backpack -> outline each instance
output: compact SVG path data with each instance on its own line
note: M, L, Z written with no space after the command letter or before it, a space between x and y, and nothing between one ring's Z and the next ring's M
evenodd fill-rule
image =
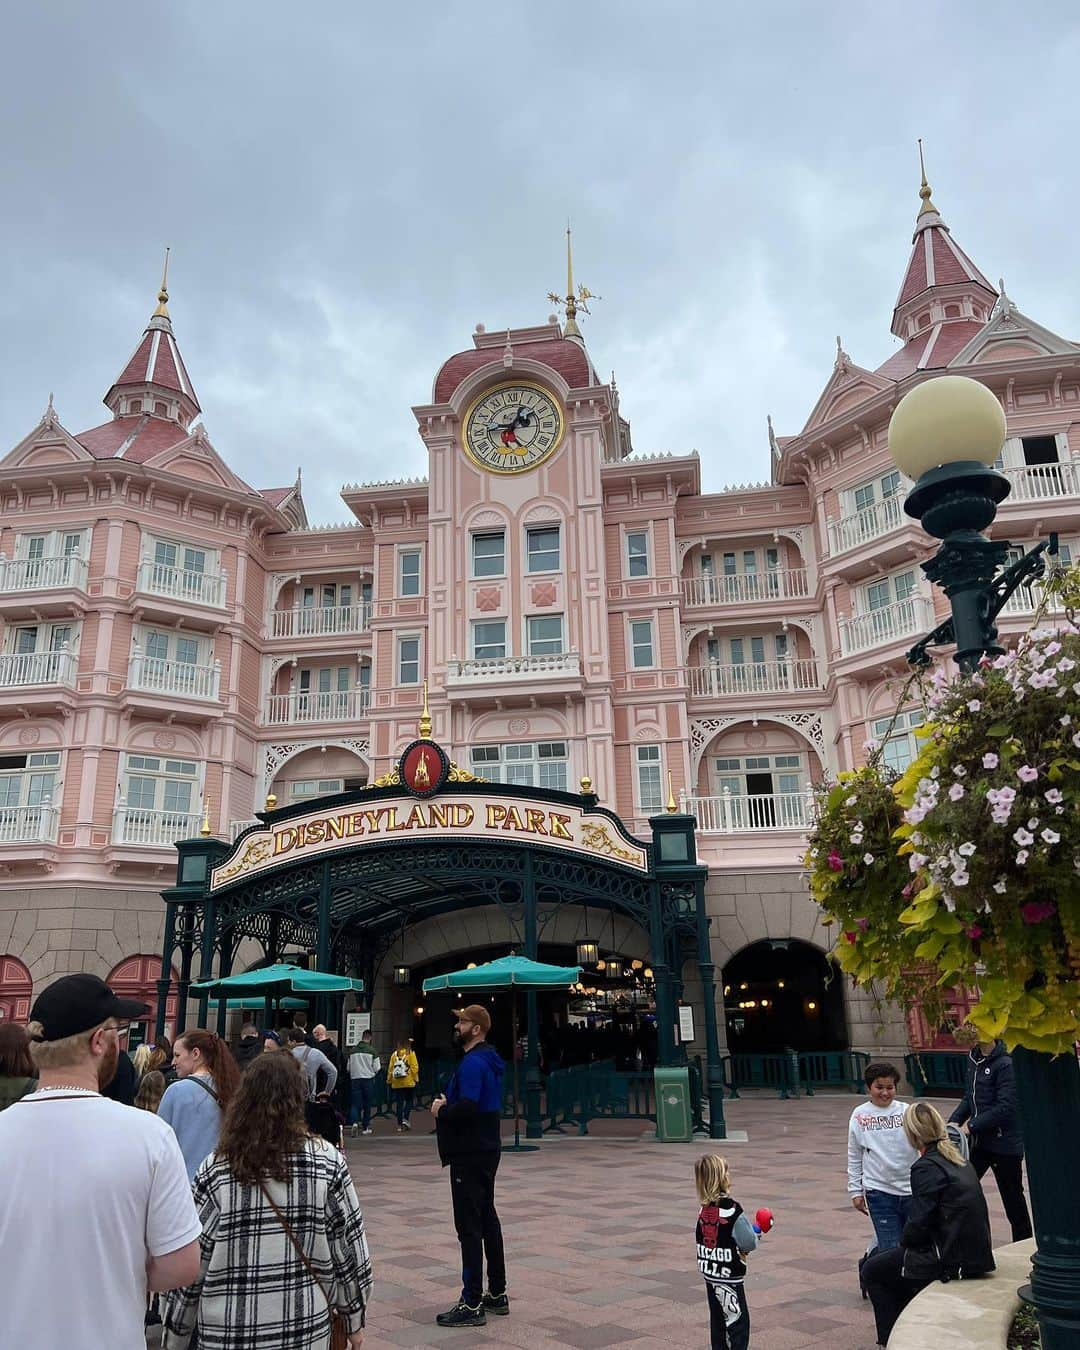
M409 1066L407 1060L396 1052L391 1067L391 1079L403 1079L409 1076Z
M970 1140L968 1135L964 1133L956 1123L950 1122L946 1125L946 1132L948 1140L957 1150L966 1164L970 1158Z

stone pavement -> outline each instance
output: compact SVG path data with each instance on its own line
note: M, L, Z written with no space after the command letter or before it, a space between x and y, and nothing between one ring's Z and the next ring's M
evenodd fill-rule
M387 1121L376 1122L376 1136L347 1141L348 1157L364 1211L376 1275L364 1345L369 1350L397 1347L558 1347L698 1350L708 1346L708 1314L694 1253L695 1200L692 1172L694 1158L713 1149L728 1156L735 1195L751 1213L763 1205L773 1210L778 1224L750 1258L747 1284L754 1350L794 1350L809 1346L854 1350L874 1346L873 1314L859 1296L856 1264L873 1233L868 1220L853 1210L846 1196L846 1122L857 1097L840 1093L788 1101L757 1094L724 1104L728 1126L749 1136L746 1141L662 1145L641 1140L641 1122L603 1122L590 1138L548 1136L537 1153L504 1155L498 1177L498 1202L506 1239L512 1316L490 1319L485 1330L444 1330L434 1326L434 1314L451 1305L461 1288L446 1173L438 1165L427 1112L414 1113L412 1134L399 1137ZM1011 1238L990 1174L985 1182L996 1246ZM953 1103L936 1102L946 1116Z

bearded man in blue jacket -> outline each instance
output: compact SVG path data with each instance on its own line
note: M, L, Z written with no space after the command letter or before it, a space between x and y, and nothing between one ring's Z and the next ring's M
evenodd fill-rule
M504 1061L486 1041L491 1025L490 1013L478 1003L456 1011L455 1039L466 1053L443 1094L433 1100L431 1110L435 1118L440 1161L449 1167L454 1219L462 1254L462 1293L457 1305L435 1318L440 1326L485 1326L487 1313L506 1316L509 1312L502 1231L494 1201L495 1180L500 1157ZM488 1287L485 1293L483 1277L486 1256Z

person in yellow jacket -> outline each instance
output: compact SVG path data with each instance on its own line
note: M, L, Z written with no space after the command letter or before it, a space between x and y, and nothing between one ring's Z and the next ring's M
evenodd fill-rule
M400 1036L387 1064L387 1080L397 1117L397 1133L410 1131L409 1119L419 1078L419 1064L408 1037Z

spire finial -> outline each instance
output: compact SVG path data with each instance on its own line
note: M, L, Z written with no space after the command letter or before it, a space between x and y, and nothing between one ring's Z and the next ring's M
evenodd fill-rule
M158 296L158 305L154 312L154 317L170 318L167 306L168 299L167 282L167 273L170 249L166 245L161 285Z
M922 200L919 216L930 213L939 214L931 199L931 189L927 181L925 168L922 139L918 138L921 178L921 183L919 195Z
M418 735L421 740L430 740L432 733L432 721L428 704L428 682L425 678L423 682L423 704L422 711L418 726Z
M204 809L200 832L203 837L207 837L211 835L210 814L210 800L208 796L204 799Z
M667 773L668 797L666 805L666 812L673 814L677 812L677 805L674 797L672 783L672 774L669 769Z
M565 298L549 292L548 299L555 305L564 308L566 317L563 329L565 336L578 338L582 336L576 320L577 312L589 313L587 300L600 298L589 291L584 285L579 285L575 291L573 271L571 226L569 220L566 228L567 252L567 289Z

